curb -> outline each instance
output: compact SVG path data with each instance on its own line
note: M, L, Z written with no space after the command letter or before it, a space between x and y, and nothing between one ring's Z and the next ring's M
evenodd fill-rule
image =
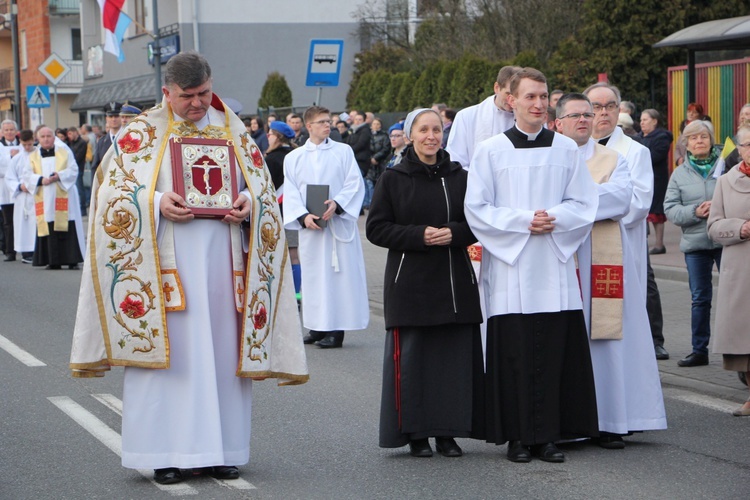
M656 279L660 279L688 283L688 276L687 269L683 267L679 267L663 265L652 265ZM712 281L714 287L718 286L719 280L719 273L714 271L713 274Z

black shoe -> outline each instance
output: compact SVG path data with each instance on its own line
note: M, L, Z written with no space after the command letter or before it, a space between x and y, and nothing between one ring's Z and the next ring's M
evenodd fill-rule
M158 483L163 485L172 484L178 483L183 481L183 477L179 468L164 468L160 469L154 469L154 481Z
M328 335L323 339L316 342L315 341L315 345L322 349L337 348L341 348L343 344L343 341L338 339L332 335Z
M212 471L210 475L216 479L221 479L225 480L238 479L240 475L239 472L238 467L234 466L214 466Z
M409 444L410 450L410 455L414 457L424 458L433 457L433 451L431 447L427 438L423 439L411 440Z
M45 269L50 270L60 270L61 268L61 266L59 265L47 265L45 268Z
M533 456L538 457L541 461L556 463L561 463L565 461L565 457L562 451L557 448L555 444L550 442L542 445L535 445L532 449Z
M508 460L518 463L527 463L531 461L531 452L529 447L522 445L520 441L510 441L508 444L507 456Z
M321 332L310 330L308 334L303 337L303 344L312 344L325 338L325 332Z
M669 355L669 354L663 346L658 345L654 347L655 351L655 355L657 360L668 360L670 356Z
M656 255L665 254L666 252L666 248L664 247L659 248L655 247L649 251L650 256L651 255Z
M453 438L449 437L436 437L435 439L436 449L442 456L447 457L459 457L463 455L462 450Z
M79 268L77 264L70 264L69 266L68 264L68 269L71 270L78 270Z
M10 254L7 254L5 258L4 257L4 262L11 262L16 260L16 254L14 253Z
M677 364L681 367L687 367L704 366L709 364L708 354L691 353L683 359L679 360Z
M623 438L618 435L603 433L598 439L598 445L603 448L612 450L623 449L625 448L625 444Z

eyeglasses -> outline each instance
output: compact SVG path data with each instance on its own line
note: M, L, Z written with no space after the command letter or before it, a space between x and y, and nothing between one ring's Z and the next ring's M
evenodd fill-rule
M581 118L582 117L588 120L590 120L594 118L595 117L595 113L570 113L570 114L563 116L558 119L561 119L570 118L576 121L580 120Z
M395 133L388 136L391 138L398 138L403 137L404 134L400 133Z
M747 143L741 143L737 144L737 147L746 148L750 148L750 142L745 142Z
M605 104L604 105L599 103L592 103L592 106L595 113L598 113L604 109L606 109L607 112L611 112L618 108L618 104L614 101Z
M326 120L320 120L312 122L309 122L314 125L318 124L325 125L331 125L332 121L333 120L328 119Z

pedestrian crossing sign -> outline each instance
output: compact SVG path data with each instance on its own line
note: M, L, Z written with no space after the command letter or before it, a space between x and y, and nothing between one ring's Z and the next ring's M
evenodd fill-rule
M27 86L27 104L29 108L45 108L50 107L50 97L49 86L43 85L31 86Z

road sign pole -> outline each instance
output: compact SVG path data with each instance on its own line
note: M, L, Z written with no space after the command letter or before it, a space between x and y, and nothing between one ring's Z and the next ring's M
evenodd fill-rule
M321 105L322 87L318 87L317 90L317 94L316 103L314 103L318 106L322 106Z
M59 113L58 100L57 85L53 85L53 89L55 101L55 129L59 128Z

